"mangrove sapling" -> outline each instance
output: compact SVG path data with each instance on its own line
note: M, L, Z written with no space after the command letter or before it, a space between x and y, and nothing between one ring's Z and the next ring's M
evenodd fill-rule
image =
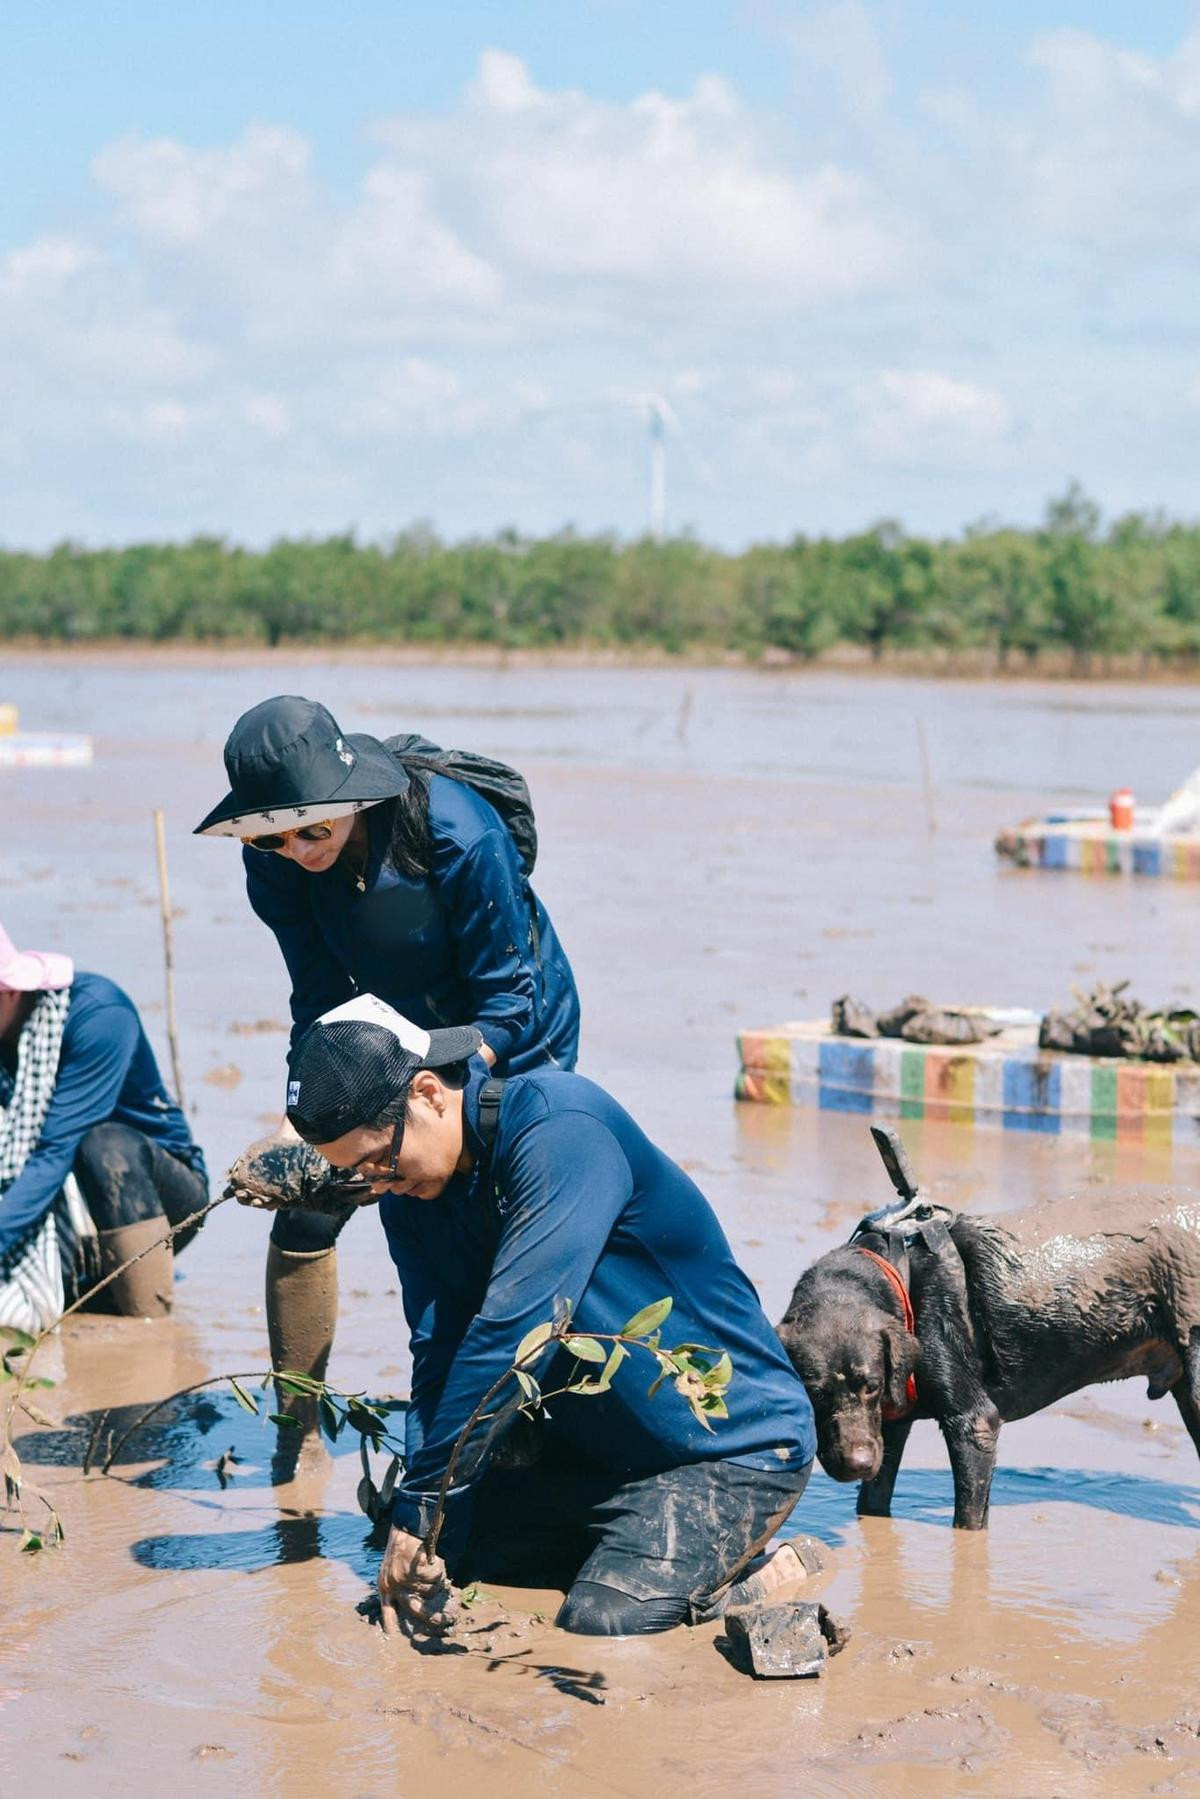
M572 1331L570 1306L564 1303L555 1319L537 1325L519 1342L511 1364L486 1392L454 1441L423 1547L430 1560L436 1553L448 1496L468 1441L479 1428L519 1411L532 1418L546 1402L566 1394L595 1395L607 1391L618 1369L635 1348L651 1355L658 1365L650 1390L652 1397L668 1379L706 1430L728 1413L724 1397L734 1370L728 1353L707 1345L684 1343L668 1350L661 1347L661 1328L673 1306L669 1296L642 1309L617 1332L580 1334ZM315 1398L322 1431L334 1443L347 1425L358 1433L362 1470L356 1495L359 1508L375 1526L386 1522L395 1486L403 1467L403 1447L387 1427L388 1414L407 1408L404 1400L370 1400L362 1393L346 1393L302 1371L269 1369L213 1376L170 1394L143 1411L115 1441L110 1441L100 1472L107 1474L125 1446L158 1413L178 1399L213 1386L228 1383L240 1407L283 1428L303 1428L291 1414L261 1411L258 1399L245 1383L259 1381L261 1393L271 1385L293 1395ZM575 1368L563 1385L544 1391L530 1370L556 1345L574 1358ZM391 1453L382 1481L376 1484L368 1450ZM510 1381L520 1390L515 1404L492 1409ZM600 1368L597 1375L578 1372L587 1365Z
M587 1396L607 1392L619 1367L636 1348L652 1355L659 1369L649 1391L652 1397L669 1379L703 1428L712 1431L712 1419L728 1416L725 1395L734 1371L729 1354L710 1346L685 1342L668 1351L661 1347L661 1327L672 1310L673 1300L668 1296L641 1309L618 1332L578 1334L572 1330L570 1302L563 1303L554 1319L533 1327L518 1345L511 1365L485 1393L455 1440L437 1495L433 1516L422 1546L425 1558L431 1561L436 1555L448 1497L465 1447L477 1428L495 1420L506 1408L490 1410L509 1383L514 1381L520 1393L515 1409L532 1418L547 1401L568 1394ZM531 1371L553 1346L561 1347L579 1365L601 1365L599 1375L573 1373L560 1387L544 1391Z
M224 1194L206 1203L89 1287L86 1292L65 1308L60 1317L36 1336L12 1326L0 1326L0 1341L7 1343L0 1356L0 1461L5 1483L5 1511L16 1509L22 1525L19 1549L32 1553L65 1540L60 1515L45 1492L30 1486L30 1495L44 1508L45 1516L38 1530L28 1524L24 1500L25 1479L23 1467L13 1441L13 1423L18 1411L38 1425L53 1427L55 1423L28 1397L33 1390L54 1388L55 1383L47 1377L33 1375L33 1364L42 1346L64 1320L95 1299L97 1295L139 1261L202 1220L230 1196ZM94 1453L98 1432L94 1429L85 1456L85 1473Z

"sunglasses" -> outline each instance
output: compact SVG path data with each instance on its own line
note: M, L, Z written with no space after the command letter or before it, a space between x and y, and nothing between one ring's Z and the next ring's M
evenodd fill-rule
M324 822L288 829L280 832L240 838L241 844L263 853L280 852L289 839L294 837L309 843L327 842L333 834L331 823Z

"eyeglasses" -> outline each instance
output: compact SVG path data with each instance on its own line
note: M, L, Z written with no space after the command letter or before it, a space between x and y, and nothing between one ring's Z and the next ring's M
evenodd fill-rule
M323 822L256 836L243 836L240 840L243 845L264 853L279 852L289 840L294 837L309 843L318 843L328 841L333 833L332 823Z
M391 1142L388 1168L389 1178L395 1179L398 1174L398 1161L403 1142L406 1118L406 1114L402 1113L394 1127Z

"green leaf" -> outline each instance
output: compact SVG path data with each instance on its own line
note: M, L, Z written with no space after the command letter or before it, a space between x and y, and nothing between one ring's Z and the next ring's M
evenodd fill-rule
M599 1376L592 1379L585 1379L573 1384L568 1390L590 1396L601 1394L609 1390L614 1376L623 1361L628 1359L630 1352L626 1345L617 1341L612 1347Z
M709 1393L699 1402L703 1411L707 1416L721 1418L728 1418L728 1408L723 1398L715 1393Z
M372 1413L353 1400L347 1408L346 1422L363 1436L375 1436L380 1428L380 1420Z
M36 1339L30 1334L15 1326L0 1326L0 1334L10 1339L14 1345L24 1350L32 1349L35 1345Z
M647 1336L660 1327L672 1310L673 1300L668 1297L644 1307L631 1318L621 1329L620 1336L639 1338Z
M377 1517L379 1495L370 1476L364 1475L358 1484L356 1491L357 1502L360 1509L373 1523Z
M541 1399L541 1391L539 1383L530 1375L520 1368L514 1370L515 1377L526 1401L535 1405L539 1404Z
M385 1508L390 1504L401 1468L401 1461L399 1455L393 1455L385 1475L380 1492L380 1502L381 1508Z
M711 1433L713 1428L705 1415L698 1402L693 1399L689 1401L693 1414L697 1420L703 1427L707 1431Z
M602 1344L594 1338L582 1336L572 1336L563 1339L563 1347L572 1355L582 1361L594 1363L604 1363L608 1357Z
M19 1550L23 1553L35 1553L44 1549L44 1543L41 1534L26 1528L22 1533L19 1542Z
M39 1388L44 1389L53 1389L56 1384L54 1380L47 1377L29 1377L24 1384L27 1389Z
M322 1394L318 1403L318 1410L321 1425L331 1442L335 1442L344 1422L344 1417L326 1396Z
M527 1333L518 1346L513 1359L515 1366L535 1359L551 1338L555 1328L553 1323L546 1322L537 1325Z
M289 1372L287 1373L276 1373L274 1377L276 1385L285 1392L300 1396L307 1396L319 1391L322 1384L306 1376Z
M246 1391L237 1380L231 1377L230 1384L236 1399L243 1409L252 1415L259 1416L258 1402L250 1395Z
M303 1428L301 1420L293 1415L285 1413L268 1413L269 1421L278 1426L289 1428Z
M706 1384L712 1391L723 1391L730 1383L733 1373L733 1366L731 1358L727 1352L723 1352L717 1362L708 1372L705 1377Z

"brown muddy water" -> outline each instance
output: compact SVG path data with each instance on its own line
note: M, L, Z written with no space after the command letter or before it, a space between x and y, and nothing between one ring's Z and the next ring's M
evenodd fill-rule
M68 1534L61 1550L24 1558L0 1535L0 1785L12 1795L141 1793L249 1795L620 1794L1078 1794L1200 1791L1200 1470L1171 1405L1148 1405L1141 1382L1091 1390L1004 1432L988 1536L952 1533L950 1472L934 1426L913 1432L891 1521L855 1521L852 1492L817 1473L792 1523L831 1544L836 1566L818 1588L855 1634L820 1682L753 1684L727 1662L717 1625L640 1642L572 1640L549 1627L555 1595L501 1592L484 1601L451 1654L391 1646L358 1612L376 1563L354 1500L358 1456L341 1453L310 1478L273 1490L264 1431L221 1391L178 1403L106 1479L81 1477L78 1459L99 1407L138 1407L212 1373L266 1366L261 1292L266 1220L227 1205L181 1262L174 1317L161 1323L72 1320L45 1354L61 1428L25 1432L30 1473L55 1494ZM917 988L941 998L1040 1006L1066 998L1071 983L1130 975L1145 1000L1195 1002L1198 887L999 870L990 855L994 829L1053 799L1081 804L1127 782L1144 801L1159 799L1200 760L1200 696L1187 689L964 684L720 670L502 669L232 661L200 653L192 659L8 657L0 685L28 728L89 730L97 740L93 770L0 775L0 918L18 941L65 950L129 988L166 1059L151 808L167 808L188 1108L215 1174L280 1111L287 989L277 950L244 904L235 847L187 834L223 789L219 746L236 713L272 691L316 693L353 729L411 729L518 761L531 777L544 846L537 880L576 966L584 1004L583 1069L611 1087L702 1183L775 1319L800 1269L888 1194L863 1119L736 1107L731 1099L736 1028L819 1014L844 990L881 1005ZM912 1158L937 1199L996 1211L1119 1183L1200 1186L1198 1155L950 1128L905 1126ZM402 1394L408 1374L401 1310L377 1221L365 1214L341 1238L342 1317L330 1376L345 1387ZM224 1492L213 1463L233 1444L242 1463ZM922 786L917 721L928 741L933 831Z

